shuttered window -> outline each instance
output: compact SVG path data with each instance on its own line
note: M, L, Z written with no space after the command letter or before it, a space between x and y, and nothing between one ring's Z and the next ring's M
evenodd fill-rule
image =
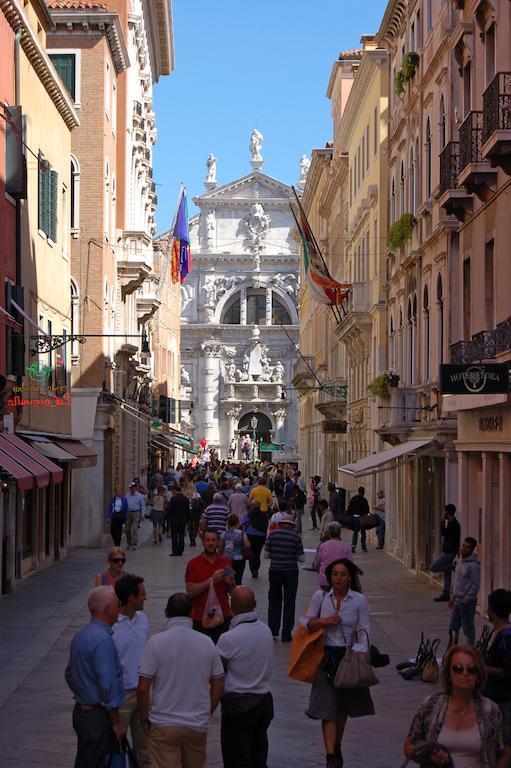
M58 173L52 169L47 161L45 161L40 154L39 159L38 184L38 228L42 232L55 243L57 242L57 218L58 196Z
M73 100L75 102L76 88L76 55L67 53L52 53L49 56L63 83Z

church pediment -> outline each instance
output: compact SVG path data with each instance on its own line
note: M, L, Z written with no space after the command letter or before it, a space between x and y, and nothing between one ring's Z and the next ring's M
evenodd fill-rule
M287 202L291 194L291 187L261 172L255 171L239 179L222 186L216 187L199 196L193 198L194 203L199 207L213 207L217 204L230 203L236 204L246 202L253 202L255 198L264 201Z

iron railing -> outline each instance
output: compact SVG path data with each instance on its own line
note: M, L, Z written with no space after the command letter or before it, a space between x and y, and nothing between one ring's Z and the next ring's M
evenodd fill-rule
M459 166L460 146L459 142L452 141L446 145L440 154L440 193L443 194L449 189L455 189L459 186L457 179L459 171Z
M499 72L494 78L483 94L483 112L484 116L482 140L484 144L490 137L494 133L499 130L511 130L511 72Z
M482 145L483 111L471 111L461 125L459 132L460 139L459 162L459 172L461 173L469 164L482 163L481 149Z
M511 349L511 316L497 325L496 332L496 353L498 354L510 351Z
M482 331L474 335L470 341L460 341L451 345L451 358L453 363L466 364L487 360L495 359L497 351L497 334L495 329L490 331Z
M134 101L134 113L140 117L142 116L142 105L140 102L136 101Z

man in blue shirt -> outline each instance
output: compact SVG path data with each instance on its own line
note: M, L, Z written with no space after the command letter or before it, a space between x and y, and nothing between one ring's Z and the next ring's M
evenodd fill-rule
M111 627L117 621L119 613L118 599L111 587L101 586L91 590L88 601L91 619L87 626L78 632L72 640L69 661L65 674L66 681L74 696L73 726L77 734L78 745L74 768L103 768L106 755L115 753L118 741L126 736L126 728L120 722L119 708L124 702L124 691L122 669L112 635Z

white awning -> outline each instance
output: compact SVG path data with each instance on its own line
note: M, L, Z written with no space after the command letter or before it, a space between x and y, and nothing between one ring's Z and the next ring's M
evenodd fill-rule
M339 471L353 478L368 475L373 473L394 460L422 449L434 443L434 438L425 438L405 442L399 445L372 455L353 463L338 468Z

